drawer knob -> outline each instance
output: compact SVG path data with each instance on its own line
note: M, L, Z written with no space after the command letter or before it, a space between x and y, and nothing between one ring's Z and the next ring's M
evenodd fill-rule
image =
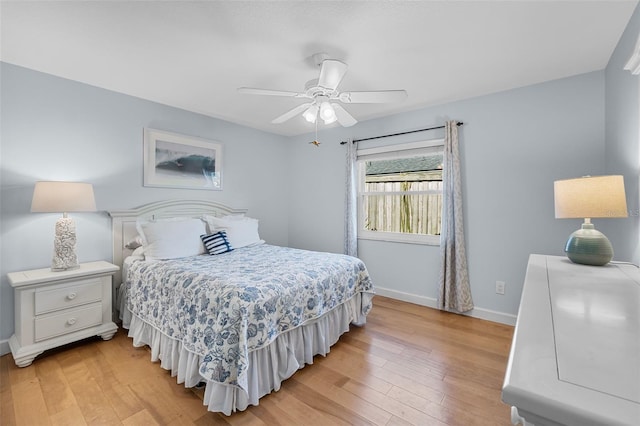
M68 294L67 297L68 300L72 300L76 298L77 295L76 292L72 292Z
M67 324L70 325L74 325L76 323L77 319L75 318L70 318L67 320Z

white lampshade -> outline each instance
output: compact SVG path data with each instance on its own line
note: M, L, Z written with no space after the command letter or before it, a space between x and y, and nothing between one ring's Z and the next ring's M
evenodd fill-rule
M580 229L571 234L565 246L565 252L570 260L576 263L601 266L607 264L613 257L613 248L607 237L595 228L591 222L591 218L622 218L628 216L623 177L619 175L611 175L579 178L554 181L555 218L583 218L584 222Z
M555 218L619 218L628 216L623 176L619 175L597 176L554 181L555 209Z
M92 184L87 183L73 182L40 181L36 182L32 199L31 212L91 212L96 211L95 199Z

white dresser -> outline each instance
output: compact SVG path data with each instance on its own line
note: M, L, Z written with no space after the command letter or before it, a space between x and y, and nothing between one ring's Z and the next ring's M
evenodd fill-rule
M525 425L572 425L587 426L640 425L640 270L633 265L611 264L604 266L590 266L574 264L565 257L530 255L508 366L502 392L502 400L515 408L512 417L515 425L519 419Z
M34 358L45 350L53 348L95 335L99 335L105 340L111 339L117 330L117 326L112 321L112 275L120 269L107 261L82 263L78 269L58 272L52 272L49 268L9 273L7 278L14 289L15 311L15 333L10 339L9 343L15 363L20 367L25 367L31 364Z

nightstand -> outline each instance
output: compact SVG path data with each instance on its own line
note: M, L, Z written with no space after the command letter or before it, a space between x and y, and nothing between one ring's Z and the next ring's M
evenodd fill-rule
M43 351L99 334L105 341L111 339L117 330L117 326L112 320L112 275L118 271L120 267L104 261L82 263L79 268L67 271L53 272L49 268L17 272L7 274L10 285L14 288L15 314L15 334L11 336L9 343L16 366L23 367L29 366L35 357Z

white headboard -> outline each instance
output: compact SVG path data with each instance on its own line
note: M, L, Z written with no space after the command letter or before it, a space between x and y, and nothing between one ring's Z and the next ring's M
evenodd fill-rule
M176 217L201 217L205 214L216 216L222 216L232 214L241 214L246 213L247 209L235 209L215 202L204 200L167 200L148 204L128 210L109 211L112 218L113 252L113 262L121 268L125 258L131 254L132 250L126 248L125 245L137 236L136 223L138 219L149 220ZM116 288L122 283L121 269L114 277L114 283Z

